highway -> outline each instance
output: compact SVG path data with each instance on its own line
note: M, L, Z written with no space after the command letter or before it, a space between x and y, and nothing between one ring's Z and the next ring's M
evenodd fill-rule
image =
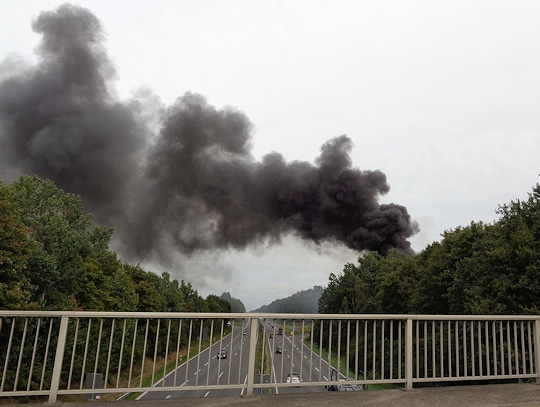
M287 377L290 372L298 373L302 382L321 381L328 381L332 369L330 365L304 344L301 335L296 334L290 325L283 328L283 333L279 335L279 327L274 325L273 321L265 322L265 336L271 351L272 365L272 382L279 383L287 383ZM301 385L301 388L297 385L292 384L285 387L274 388L276 393L287 393L300 392L305 393L326 391L325 387L320 385L312 386ZM277 346L281 346L282 353L276 353Z
M232 333L215 342L211 347L192 357L164 378L155 384L155 387L202 387L206 385L222 385L243 384L247 382L248 358L249 346L248 337L249 325L242 327L233 325ZM185 391L164 390L163 392L147 392L138 397L138 400L161 399L169 399L189 397L208 397L241 395L243 389L232 389L224 387L223 389L200 389ZM222 349L228 353L226 358L217 358Z
M233 325L232 333L213 343L211 347L191 357L163 379L157 382L154 387L163 387L163 391L143 393L137 400L170 399L190 397L208 397L241 396L245 390L241 388L227 388L228 385L238 385L247 383L250 324L243 326ZM275 394L286 393L309 393L326 391L325 385L307 385L313 381L328 381L332 370L331 366L316 353L303 343L301 335L295 333L291 326L284 326L281 334L275 321L261 321L264 334L257 340L264 340L269 350L271 370L269 377L269 383L279 383L281 386L272 387L270 391ZM287 375L292 372L298 373L302 381L300 384L292 383L287 385ZM209 389L204 387L218 384L224 387L219 389ZM218 358L222 350L227 351L227 358ZM175 390L174 387L183 387L187 390ZM281 353L276 353L277 346L281 347ZM194 389L186 392L190 387ZM256 389L256 393L262 392Z

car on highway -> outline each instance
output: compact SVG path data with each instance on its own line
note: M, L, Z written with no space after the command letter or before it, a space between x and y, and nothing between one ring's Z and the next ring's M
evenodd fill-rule
M274 336L273 333L270 333L269 337L271 340Z
M345 379L341 379L338 377L338 373L336 369L333 369L331 373L330 380L330 384L324 387L329 391L359 391L364 390L362 386L358 384L354 384L348 383ZM352 377L350 380L354 380Z
M226 359L227 357L227 351L224 349L220 351L217 356L217 359Z
M283 351L282 346L277 346L276 349L276 353L278 354L282 354Z
M298 373L294 372L287 374L287 383L301 383L302 380L301 379Z

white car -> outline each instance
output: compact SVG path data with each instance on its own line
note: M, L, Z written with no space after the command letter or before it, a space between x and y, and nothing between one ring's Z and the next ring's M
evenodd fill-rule
M287 377L287 383L299 383L302 381L298 373L292 372L294 373L289 373Z

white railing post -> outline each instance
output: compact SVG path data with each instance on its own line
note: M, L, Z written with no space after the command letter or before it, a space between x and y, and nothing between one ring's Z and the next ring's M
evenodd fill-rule
M56 403L60 383L60 379L62 370L63 359L66 341L67 333L68 328L69 316L65 315L62 315L61 318L57 345L56 350L55 359L51 381L51 385L50 390L48 403Z
M248 362L247 383L246 396L252 396L254 387L255 366L256 350L257 342L258 318L251 318L250 321L249 351Z
M536 377L536 383L540 385L540 319L535 319L534 322L534 340L533 338L534 344L534 359L535 365L534 370Z
M406 319L406 327L405 350L405 377L406 381L405 390L412 390L413 388L412 382L413 374L413 321L410 317Z

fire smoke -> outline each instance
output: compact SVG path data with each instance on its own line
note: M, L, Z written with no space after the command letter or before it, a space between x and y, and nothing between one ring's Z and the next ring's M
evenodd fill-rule
M0 83L0 175L4 180L14 175L33 174L52 180L63 190L81 195L86 210L93 213L99 223L115 226L115 239L120 240L121 254L132 259L166 258L174 253L188 254L215 249L242 249L251 245L276 243L288 233L313 242L338 242L358 251L374 250L384 254L392 247L404 252L412 252L408 239L418 230L404 206L378 203L379 197L390 190L382 171L362 171L353 167L350 157L353 142L345 135L325 142L314 164L298 161L286 162L280 153L272 152L256 162L251 153L251 123L246 115L232 108L216 109L199 94L185 93L172 106L154 109L161 112L159 131L154 131L146 119L147 100L135 99L124 103L115 96L113 84L116 73L104 47L102 28L98 19L86 9L66 4L51 12L43 12L33 23L33 29L42 35L37 64L8 71L5 63Z

